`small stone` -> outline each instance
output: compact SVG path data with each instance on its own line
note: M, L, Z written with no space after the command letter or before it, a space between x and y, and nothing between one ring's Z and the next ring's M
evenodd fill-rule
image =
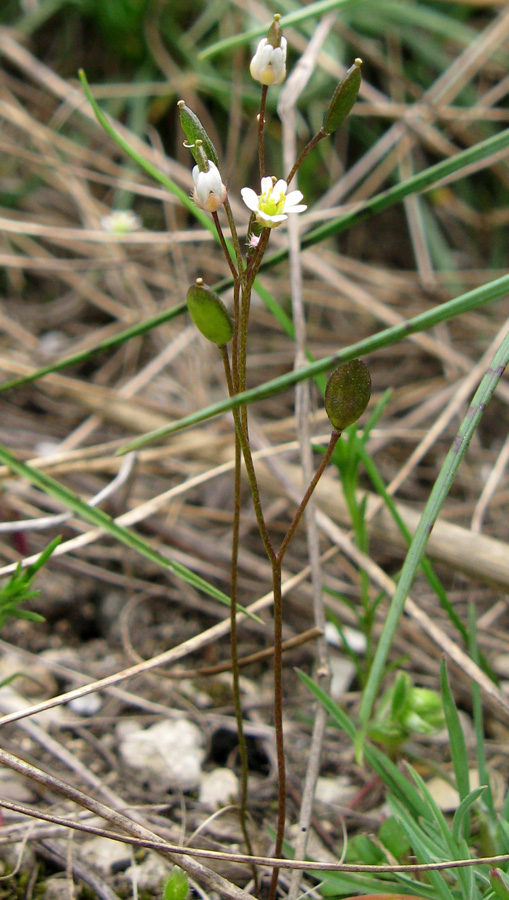
M101 709L103 702L102 696L98 693L94 692L94 693L87 694L70 701L68 705L69 709L76 715L84 717L90 717L96 715Z
M133 866L129 866L124 873L124 877L129 879L133 883L137 885L138 890L150 891L160 895L162 886L170 874L172 867L154 853L148 853L146 857L140 864Z
M131 859L129 847L120 842L101 837L96 837L80 843L79 854L79 858L82 863L86 863L97 870L102 874L107 876L112 874L113 867L118 868L120 863L125 863L126 869Z
M358 792L358 788L352 783L351 779L345 776L329 777L320 776L317 781L315 795L317 800L324 803L345 806Z
M138 728L127 733L125 728L118 733L120 740L120 753L125 763L138 774L142 783L148 783L153 790L160 791L176 790L189 791L197 788L200 784L201 766L204 756L201 733L195 724L185 719L180 719L162 721L146 729Z
M331 654L330 658L331 678L330 692L333 699L337 701L341 700L350 688L356 674L356 670L355 666L351 660L345 656L337 654Z
M202 805L211 811L214 811L231 803L237 801L239 788L238 778L231 769L219 767L211 772L203 774L200 786L199 798Z

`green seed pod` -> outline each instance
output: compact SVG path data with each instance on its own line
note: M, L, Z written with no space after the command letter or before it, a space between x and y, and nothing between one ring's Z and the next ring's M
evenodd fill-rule
M330 421L334 429L340 432L358 420L368 405L371 393L371 380L368 369L364 362L358 358L337 367L329 378L325 393L325 408Z
M174 867L163 889L163 900L186 900L189 890L189 885L187 873L176 865Z
M179 109L181 126L184 132L188 144L196 163L199 164L199 159L195 147L196 141L201 141L206 158L210 160L219 168L219 160L217 152L204 127L199 119L193 111L189 109L183 100L180 100L177 105Z
M349 68L343 79L339 83L336 88L325 116L323 126L323 131L328 135L332 134L343 122L347 117L351 111L356 101L360 87L361 81L361 69L362 61L360 58L356 58L353 65Z
M220 346L224 345L231 339L233 332L233 319L220 297L209 286L205 285L202 278L197 278L196 283L190 287L187 293L187 304L189 312L198 330L208 339Z

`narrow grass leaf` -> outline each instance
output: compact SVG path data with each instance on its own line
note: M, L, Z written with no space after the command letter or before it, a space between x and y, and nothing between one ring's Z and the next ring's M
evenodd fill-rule
M404 563L377 648L366 686L363 695L359 712L359 719L363 732L367 727L373 706L378 693L386 662L403 609L405 601L422 558L429 535L450 489L460 465L483 414L504 371L509 358L509 334L507 334L495 354L488 370L482 379L439 473L427 502ZM468 789L463 788L460 797L466 796Z
M456 781L456 785L461 801L466 798L470 792L469 769L467 748L456 705L450 688L445 660L442 658L440 675L441 681L441 687L446 723L449 735L450 749Z
M322 359L301 367L258 386L216 403L180 419L171 425L151 432L125 445L118 453L124 453L144 446L185 428L190 427L236 408L270 397L291 387L298 383L323 373L339 364L394 344L408 336L434 326L487 303L502 298L509 290L509 274L466 293L433 309L420 314L404 322L381 331Z
M109 515L100 509L89 506L73 492L45 474L19 460L4 446L0 445L0 461L16 474L58 500L86 521L102 529L109 535L142 555L164 569L169 570L186 582L221 603L230 606L230 597L181 564L166 558L131 531L115 522ZM253 618L252 614L237 604L238 610L244 612Z

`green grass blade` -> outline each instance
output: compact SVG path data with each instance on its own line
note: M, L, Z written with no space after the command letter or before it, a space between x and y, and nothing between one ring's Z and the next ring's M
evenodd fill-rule
M495 822L496 815L489 771L486 762L485 733L480 686L475 682L471 685L472 695L473 719L476 740L476 749L477 765L480 784L487 786L484 798L489 814ZM469 603L469 646L472 659L478 666L481 660L481 655L477 640L477 627L475 604Z
M453 840L459 844L462 840L465 826L469 825L467 817L472 806L476 803L479 798L487 789L487 785L484 784L479 787L471 791L461 802L454 814L453 820L452 831Z
M364 692L359 712L359 719L362 730L366 730L377 695L389 652L404 605L423 555L429 535L447 496L459 467L486 407L503 373L509 359L509 335L508 333L495 354L491 365L482 379L450 449L434 485L406 557L384 626ZM460 796L466 796L467 790Z
M145 334L151 330L185 313L187 306L185 302L151 318L130 327L88 349L64 358L54 363L38 369L27 375L6 381L0 384L0 393L19 386L36 381L48 374L60 371L73 365L87 361L94 355L100 352L118 347L123 343L131 339Z
M171 571L180 578L197 589L225 605L230 606L230 598L220 590L179 563L169 560L128 529L118 524L103 510L89 506L73 492L45 474L19 460L4 446L0 445L0 461L16 474L56 499L86 521L102 529L109 535L153 562L162 568ZM252 618L254 617L242 607L237 605L238 610L246 613Z
M456 705L450 689L445 661L441 660L441 687L447 728L449 733L450 749L456 781L456 786L462 802L470 793L468 752Z
M489 164L491 156L509 147L509 128L480 142L475 145L412 176L406 180L378 194L332 221L313 229L301 238L301 246L303 250L331 237L337 235L376 214L400 202L408 196L431 190L440 180L460 172L463 168L486 159ZM265 257L260 267L260 271L286 260L288 253L286 248Z
M280 22L282 28L295 25L311 18L320 18L328 12L334 9L364 3L364 0L320 0L310 4L303 9L282 16ZM270 23L269 21L249 30L245 30L236 35L218 41L199 53L198 58L203 60L259 38L266 36Z
M340 363L359 357L396 343L411 334L417 333L449 319L504 296L509 290L509 274L497 279L399 324L392 326L322 359L301 367L261 385L216 403L189 415L168 426L149 433L125 445L119 452L124 453L161 439L171 434L239 407L274 395L291 387L300 382L314 377L327 371Z

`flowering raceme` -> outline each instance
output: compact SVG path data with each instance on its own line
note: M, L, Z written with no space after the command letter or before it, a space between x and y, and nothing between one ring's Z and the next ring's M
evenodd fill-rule
M307 206L299 203L303 198L302 192L298 190L287 193L287 182L281 179L277 180L268 176L261 179L261 194L257 195L253 189L245 187L241 191L243 200L247 207L254 213L259 224L264 227L271 228L277 227L287 219L289 213L298 213L306 210Z
M202 209L212 212L216 212L226 199L227 195L227 190L221 179L219 171L215 164L210 160L208 160L208 171L201 171L198 165L193 168L192 175L194 183L193 198L197 206Z
M250 64L250 72L253 79L264 85L278 85L282 83L286 76L286 65L287 43L286 38L280 37L280 46L275 47L269 42L267 38L263 38L259 43L255 54Z

